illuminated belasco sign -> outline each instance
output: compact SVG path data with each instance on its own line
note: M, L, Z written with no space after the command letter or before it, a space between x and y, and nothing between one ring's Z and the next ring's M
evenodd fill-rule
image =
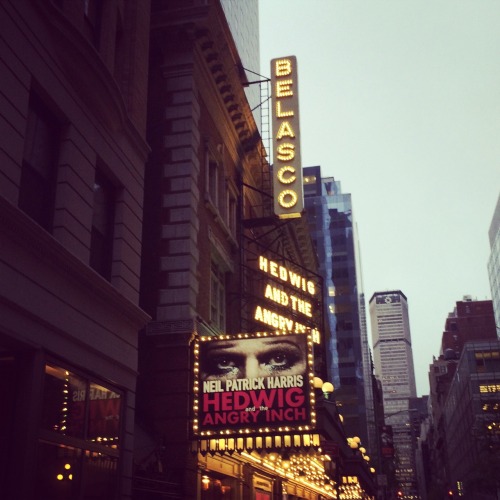
M313 410L314 394L312 390L312 341L310 335L267 333L242 334L233 336L201 337L195 341L194 354L194 402L195 418L193 424L193 431L200 436L227 435L299 430L308 430L315 421Z
M273 134L273 162L274 212L280 218L293 218L300 217L304 209L301 160L300 159L300 137L297 64L295 55L271 60L271 80L273 99L272 126Z

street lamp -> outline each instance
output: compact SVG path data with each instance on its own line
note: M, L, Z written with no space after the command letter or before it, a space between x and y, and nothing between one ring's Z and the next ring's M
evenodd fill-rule
M314 390L315 389L321 389L323 384L323 380L319 377L315 376L313 379Z
M322 385L322 390L323 394L326 399L329 399L330 395L334 392L334 387L332 383L330 382L324 382Z
M359 437L355 436L356 437L347 438L348 443L349 447L353 450L353 452L359 448L361 441Z
M334 418L337 418L341 424L344 418L338 413L338 409L333 395L334 391L334 385L330 382L325 382L319 377L315 376L313 380L314 391L318 393L321 391L323 395L322 403L328 403L324 408L330 406L326 413ZM335 453L325 453L325 456L329 459L324 462L325 471L330 478L333 479L337 499L339 499L340 476L339 463L339 451ZM335 444L336 448L338 449L338 444ZM333 478L333 474L335 474L335 478Z
M331 404L335 405L335 413L342 424L343 422L343 416L339 412L333 394L335 389L333 384L330 382L324 382L320 377L314 376L313 383L314 389L318 391L321 390L323 395L323 401Z

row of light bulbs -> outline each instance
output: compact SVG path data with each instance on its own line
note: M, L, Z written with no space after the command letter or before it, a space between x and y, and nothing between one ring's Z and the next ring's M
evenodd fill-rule
M359 450L361 454L363 459L368 463L370 461L370 457L366 454L366 449L362 446L361 445L361 439L357 436L353 437L351 437L347 438L347 442L349 446L352 450ZM370 471L375 474L375 469L371 466Z

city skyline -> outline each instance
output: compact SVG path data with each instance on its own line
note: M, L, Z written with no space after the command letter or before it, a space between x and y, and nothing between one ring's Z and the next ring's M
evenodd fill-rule
M481 300L491 298L487 269L489 253L488 231L498 197L500 182L500 146L495 133L500 127L500 64L500 36L496 24L500 11L500 4L492 2L440 1L430 4L411 1L400 3L379 0L369 3L313 0L288 2L260 0L260 32L261 74L269 77L271 58L292 55L297 56L300 95L302 163L304 167L320 165L324 176L333 176L353 198L353 209L358 225L366 302L377 291L400 289L408 298L418 396L429 392L428 370L434 356L439 356L440 340L448 314L465 294Z

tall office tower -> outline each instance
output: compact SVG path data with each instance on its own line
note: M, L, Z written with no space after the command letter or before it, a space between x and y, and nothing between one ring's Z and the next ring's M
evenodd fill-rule
M416 494L417 487L416 482L415 456L412 444L411 425L409 400L416 397L416 388L410 330L407 297L399 290L382 292L375 292L371 298L369 304L374 355L375 372L381 381L383 390L385 421L386 425L392 426L394 445L396 456L396 479L406 499Z
M319 166L303 168L305 206L312 237L317 249L320 265L320 272L324 280L325 316L330 332L328 360L328 373L335 387L336 400L344 419L346 433L351 436L358 435L371 454L376 448L371 361L366 326L365 307L361 273L360 255L356 227L353 216L351 195L342 193L340 182L330 178L321 178L321 171Z
M240 0L220 0L241 60L247 82L251 82L260 80L260 56L259 33L259 4L258 0L246 0L243 2ZM260 124L260 109L259 105L261 101L260 96L259 85L251 84L245 88L245 93L252 109L253 109L256 122ZM269 72L266 67L266 74Z
M496 325L498 329L497 333L500 337L500 196L499 196L489 230L489 239L491 251L488 263L488 272L492 297Z

